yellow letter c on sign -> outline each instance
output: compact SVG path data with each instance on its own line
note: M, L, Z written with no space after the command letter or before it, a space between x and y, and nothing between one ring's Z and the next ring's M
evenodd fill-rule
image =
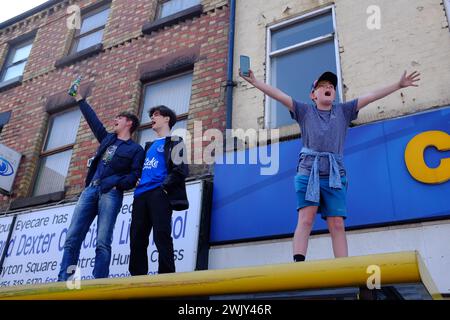
M442 159L439 166L435 168L428 167L424 159L424 152L427 147L432 146L436 147L440 151L446 151L450 150L450 135L442 131L426 131L415 136L408 144L405 151L405 162L409 172L413 178L421 182L429 184L436 184L443 183L450 180L450 158Z

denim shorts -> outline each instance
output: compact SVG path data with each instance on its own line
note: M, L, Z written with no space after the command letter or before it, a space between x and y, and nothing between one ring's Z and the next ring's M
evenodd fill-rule
M319 206L318 210L321 214L322 218L326 220L327 217L343 217L345 220L347 215L346 200L346 196L348 184L345 176L341 176L342 187L341 189L329 188L329 178L320 178L320 203L305 200L306 191L308 183L309 176L303 175L295 175L295 189L297 197L297 211L303 207L312 206Z

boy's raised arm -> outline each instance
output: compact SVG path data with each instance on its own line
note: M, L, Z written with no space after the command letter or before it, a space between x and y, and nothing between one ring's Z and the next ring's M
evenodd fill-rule
M271 86L262 81L256 79L252 71L249 69L249 76L244 76L241 72L239 73L241 77L261 91L286 106L290 110L288 111L294 112L293 102L291 97L282 91L277 88Z
M390 94L400 89L405 87L412 86L416 87L419 85L415 83L421 79L417 77L421 74L415 71L408 75L406 70L399 81L395 83L379 89L369 93L365 95L358 98L357 111L364 107L370 103L385 97Z
M92 108L82 96L78 92L75 97L75 99L78 103L79 107L88 124L98 141L101 143L103 139L107 136L107 131L102 122L98 118L95 112Z

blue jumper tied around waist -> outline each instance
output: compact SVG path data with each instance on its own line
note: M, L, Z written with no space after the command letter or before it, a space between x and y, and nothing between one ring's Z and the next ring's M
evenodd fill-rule
M342 187L339 166L337 160L342 161L343 156L338 154L327 152L319 152L303 147L300 152L300 156L303 154L307 156L313 156L314 160L313 165L311 169L306 192L305 200L320 203L320 191L319 158L322 157L328 157L330 166L329 173L329 186L332 188L341 189Z

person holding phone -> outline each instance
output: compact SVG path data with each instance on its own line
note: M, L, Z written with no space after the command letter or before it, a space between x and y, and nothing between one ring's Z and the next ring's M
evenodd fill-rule
M405 72L398 81L345 103L335 103L336 89L338 82L337 76L333 73L328 71L323 73L313 82L309 93L312 103L305 103L294 100L291 96L280 90L255 78L253 73L250 69L246 77L240 70L240 76L267 95L283 104L289 111L292 118L297 121L301 128L303 147L300 152L295 181L295 188L297 199L298 222L293 236L293 261L304 261L307 252L308 240L317 211L321 213L322 219L326 220L331 235L334 257L348 257L348 248L345 231L344 220L347 216L346 195L348 185L343 160L344 143L348 126L352 120L357 118L359 110L371 103L388 95L400 89L417 85L419 73L415 71L409 75Z
M93 221L97 216L97 232L94 269L92 274L96 278L107 278L109 274L109 269L111 258L111 245L114 226L122 204L124 191L134 188L141 173L145 155L142 147L131 139L132 135L139 125L139 120L137 116L129 112L121 112L113 120L113 132L107 132L103 124L98 118L95 112L85 99L77 90L80 78L78 78L68 93L74 97L80 109L90 128L100 144L94 157L89 167L85 183L85 187L75 207L71 222L65 239L63 255L58 276L58 281L66 281L75 273L82 243Z

